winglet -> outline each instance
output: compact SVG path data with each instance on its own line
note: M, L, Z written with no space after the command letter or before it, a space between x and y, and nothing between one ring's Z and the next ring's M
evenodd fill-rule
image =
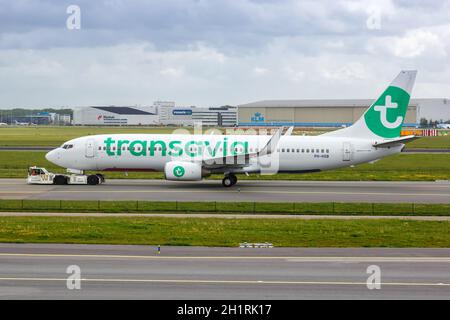
M213 168L230 167L228 168L235 167L240 168L244 166L248 165L250 158L273 154L275 152L282 134L284 127L280 127L270 139L266 145L258 152L242 154L234 155L223 157L215 158L211 158L204 160L202 165L206 168Z
M270 139L266 145L262 150L257 153L258 156L269 155L273 153L276 149L278 145L280 138L281 138L284 127L280 127Z
M284 136L290 136L292 133L294 129L294 126L292 126L288 128L284 134Z

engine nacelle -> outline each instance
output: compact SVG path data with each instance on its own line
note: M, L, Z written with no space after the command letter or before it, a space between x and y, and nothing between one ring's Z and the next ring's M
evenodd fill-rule
M196 163L190 162L176 161L172 161L165 164L164 172L166 180L187 181L197 181L208 175L209 173L202 169L201 165Z

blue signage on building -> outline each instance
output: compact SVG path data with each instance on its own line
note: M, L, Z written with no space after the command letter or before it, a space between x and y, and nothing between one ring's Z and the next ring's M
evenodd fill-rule
M192 110L188 109L176 109L172 111L172 114L175 115L192 115Z
M265 120L264 116L261 113L257 112L256 112L252 118L251 116L251 121L254 122L264 122Z

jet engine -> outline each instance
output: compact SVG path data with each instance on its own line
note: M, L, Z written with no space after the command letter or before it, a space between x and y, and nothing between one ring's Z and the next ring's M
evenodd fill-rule
M164 169L165 177L167 180L184 181L196 181L200 180L204 177L209 175L210 173L202 168L201 164L191 162L175 161L170 162L166 163Z

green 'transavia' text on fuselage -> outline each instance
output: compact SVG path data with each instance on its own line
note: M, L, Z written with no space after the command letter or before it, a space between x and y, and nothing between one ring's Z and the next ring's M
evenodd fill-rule
M248 141L229 141L227 137L213 142L206 140L191 140L187 141L175 140L166 141L162 140L125 140L119 139L115 140L111 136L104 140L107 156L121 156L128 151L130 155L138 157L143 156L154 157L159 149L162 156L167 156L180 157L186 155L189 157L206 156L214 157L218 156L239 155L248 153L249 145Z

